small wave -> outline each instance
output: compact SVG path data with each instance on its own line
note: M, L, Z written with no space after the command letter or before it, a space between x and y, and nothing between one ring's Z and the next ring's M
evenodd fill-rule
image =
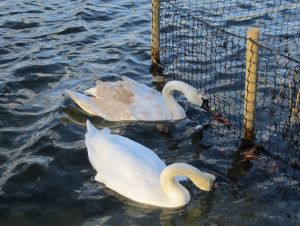
M60 35L64 35L69 34L78 33L82 32L87 31L84 27L74 27L70 28L66 28L65 30L58 33L56 34Z
M29 28L39 27L39 23L38 22L34 22L28 23L22 22L10 21L5 23L0 27L1 28L7 28L17 30L21 30Z
M91 13L85 12L79 12L75 15L81 17L83 20L88 21L109 21L115 19L112 16L104 12L94 11L94 9Z

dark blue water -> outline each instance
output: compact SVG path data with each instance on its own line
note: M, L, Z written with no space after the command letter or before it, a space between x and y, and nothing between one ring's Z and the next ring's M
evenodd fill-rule
M20 1L2 0L0 4L0 208L0 225L202 225L283 225L295 225L300 223L299 198L299 172L262 153L258 161L246 161L241 157L239 148L240 140L235 136L237 132L212 121L210 117L199 109L187 104L184 98L179 95L179 100L186 107L189 120L166 124L168 131L163 132L158 130L155 123L111 123L85 113L67 96L64 90L69 89L82 91L94 85L97 80L114 81L125 75L159 90L162 84L149 73L150 61L151 5L150 1L40 1ZM219 189L212 192L200 192L191 182L184 183L191 193L192 200L187 206L173 210L154 208L138 204L124 198L93 180L95 172L88 160L84 139L86 118L99 128L107 126L115 133L128 137L150 148L169 164L175 162L186 162L206 171L213 171L219 175ZM224 137L223 130L229 130Z

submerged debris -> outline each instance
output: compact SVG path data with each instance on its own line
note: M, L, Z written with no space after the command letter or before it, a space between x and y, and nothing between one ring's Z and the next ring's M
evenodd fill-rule
M217 111L212 108L211 110L212 110L213 119L219 122L220 122L225 125L229 128L230 128L230 124L228 120L218 111Z

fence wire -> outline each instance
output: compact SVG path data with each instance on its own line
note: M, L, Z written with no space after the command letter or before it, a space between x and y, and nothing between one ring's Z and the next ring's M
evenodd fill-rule
M259 56L256 101L255 134L255 143L261 144L266 148L272 150L274 154L288 161L296 161L299 166L300 158L299 152L300 134L299 96L300 92L299 71L300 41L299 37L300 5L299 1L260 1L256 0L248 1L222 1L216 0L206 1L198 0L194 1L182 0L173 1L163 0L160 4L160 61L163 66L165 76L169 79L175 79L184 81L198 88L208 95L212 105L221 110L224 116L234 128L233 136L242 137L244 114L245 85L247 40L247 30L252 27L259 27Z

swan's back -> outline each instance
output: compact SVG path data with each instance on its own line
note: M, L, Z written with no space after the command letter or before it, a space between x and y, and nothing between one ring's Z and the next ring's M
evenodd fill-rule
M173 119L169 111L167 106L162 97L161 94L145 85L123 76L123 81L111 82L103 82L99 81L95 90L94 91L97 103L94 104L100 106L101 110L105 115L109 115L114 121L125 120L135 120L154 121L163 118L164 120L168 120ZM92 90L87 90L88 93Z
M123 76L123 80L114 82L105 82L99 81L96 87L86 90L84 94L73 91L66 91L82 109L93 115L100 116L107 120L112 121L135 120L149 121L168 120L172 120L173 118L161 94L145 85Z
M162 190L160 182L160 174L166 166L162 160L153 152L149 149L125 137L109 134L109 129L106 128L100 131L87 121L86 145L88 150L88 154L90 162L97 171L96 180L103 183L108 187L121 194L136 201L143 202L147 201L156 202L160 199L164 198L162 195Z

